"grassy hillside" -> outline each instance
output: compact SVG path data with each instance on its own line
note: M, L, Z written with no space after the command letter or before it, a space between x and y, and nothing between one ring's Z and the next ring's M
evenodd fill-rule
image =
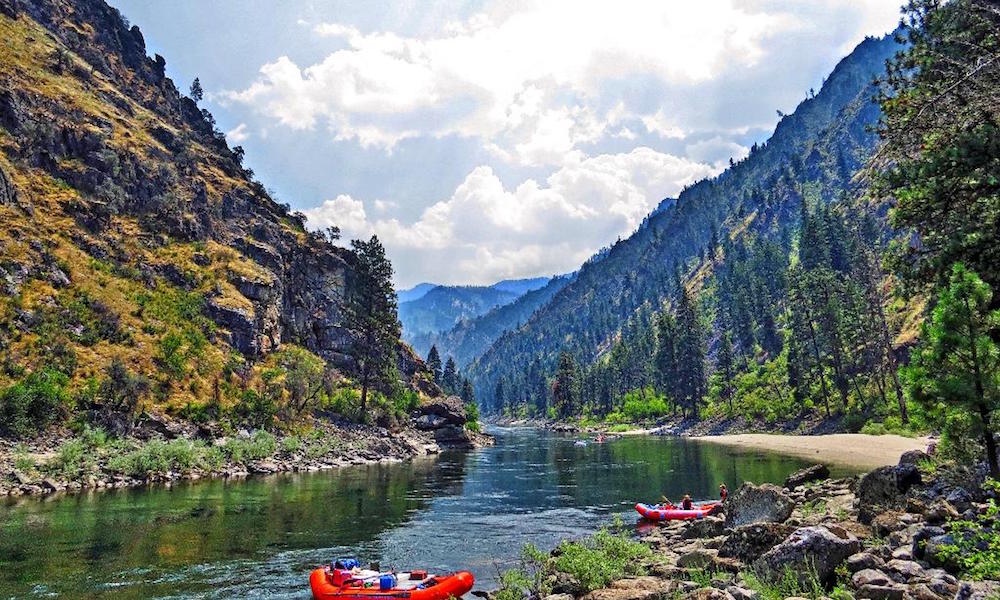
M351 334L344 326L340 299L351 284L353 254L303 230L303 217L274 201L242 163L242 149L229 147L210 114L179 93L165 73L163 57L147 58L141 33L112 8L97 0L21 2L0 0L0 150L0 310L0 390L8 389L5 401L33 407L53 404L51 419L79 410L110 409L121 403L188 416L294 412L304 397L334 399L352 373ZM422 378L420 361L403 352L399 363L406 377Z

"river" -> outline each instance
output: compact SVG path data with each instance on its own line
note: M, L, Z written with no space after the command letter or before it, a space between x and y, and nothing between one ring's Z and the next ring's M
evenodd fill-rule
M574 444L575 438L531 429L496 429L497 445L469 453L446 453L438 457L399 464L374 465L308 474L287 474L237 481L213 480L146 488L39 499L20 499L0 505L0 598L45 597L86 598L309 598L307 578L311 569L338 556L357 556L364 561L378 561L382 567L425 567L433 571L468 569L477 575L477 587L492 587L498 568L509 567L526 541L549 549L560 539L583 535L621 515L629 522L635 522L634 502L690 494L697 499L713 498L721 481L733 488L743 481L777 482L806 463L798 459L673 438L631 436L582 447Z

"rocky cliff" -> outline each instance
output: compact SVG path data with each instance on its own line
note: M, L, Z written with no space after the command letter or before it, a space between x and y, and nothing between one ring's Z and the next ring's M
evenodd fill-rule
M252 368L288 344L300 346L350 373L351 336L342 323L341 299L352 280L352 253L303 228L303 216L276 202L242 162L242 148L230 148L211 115L181 93L165 74L165 58L147 56L142 33L102 0L0 0L0 150L0 281L5 295L0 301L0 385L58 361L71 363L62 368L77 386L98 375L115 359L152 380L155 399L176 407L221 399L235 371L248 389ZM399 363L406 376L422 380L423 365L402 346Z

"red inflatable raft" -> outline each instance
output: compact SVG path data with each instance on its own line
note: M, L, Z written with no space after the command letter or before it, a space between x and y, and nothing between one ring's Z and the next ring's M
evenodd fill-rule
M636 504L635 508L643 518L654 521L699 519L708 515L720 504L716 502L700 504L696 508L689 510L684 510L672 505L649 505L641 503Z
M447 600L451 598L460 598L471 590L474 584L474 577L470 572L461 571L445 575L428 575L426 571L418 571L394 573L383 573L363 571L345 571L327 566L313 570L310 576L310 584L313 596L317 600L370 600L399 598L413 600Z

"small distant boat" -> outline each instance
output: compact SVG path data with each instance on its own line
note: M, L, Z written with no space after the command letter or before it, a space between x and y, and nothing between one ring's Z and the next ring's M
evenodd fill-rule
M682 509L673 505L649 505L642 503L635 504L636 511L645 519L655 521L680 520L688 520L699 519L711 514L720 503L716 502L711 502L698 505L694 508L689 510Z
M589 444L584 440L577 440L574 444L574 446L581 447L585 447Z
M383 572L359 569L354 559L341 559L330 565L316 569L310 574L310 586L315 600L375 600L384 599L433 600L447 600L451 598L460 598L471 590L474 584L474 577L471 572L461 571L445 575L429 575L426 571L414 570L407 572Z

